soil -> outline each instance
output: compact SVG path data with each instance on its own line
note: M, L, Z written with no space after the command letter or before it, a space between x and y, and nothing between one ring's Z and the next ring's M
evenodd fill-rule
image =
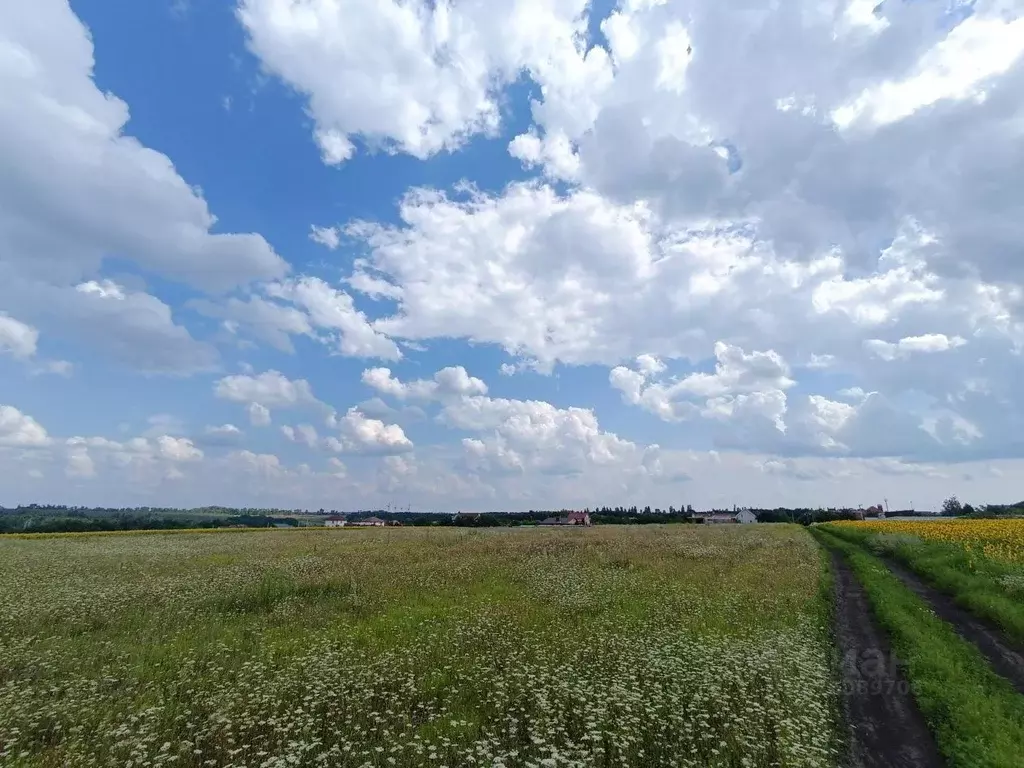
M931 607L937 616L951 625L962 638L974 644L986 658L995 672L1010 682L1018 692L1024 694L1024 650L993 624L975 616L955 602L953 598L937 590L903 565L888 559L882 560L892 573L906 586Z
M849 730L849 761L851 768L939 768L944 765L933 736L915 701L901 665L893 654L887 637L874 620L866 594L849 567L836 552L832 552L836 598L836 637L841 655L842 702Z

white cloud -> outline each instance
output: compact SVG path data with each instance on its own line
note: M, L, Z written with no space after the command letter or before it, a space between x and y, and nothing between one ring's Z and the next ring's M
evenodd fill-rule
M353 300L347 293L333 288L318 278L306 277L297 280L268 286L267 291L271 296L292 301L307 312L310 322L316 327L327 331L327 339L342 355L357 357L376 357L389 360L401 359L401 353L395 343L368 321L366 315L355 307Z
M258 427L265 427L270 425L271 421L271 413L269 409L259 403L253 402L248 405L247 411L251 425Z
M574 474L591 465L615 466L635 457L637 448L633 443L601 429L595 414L591 409L573 407L562 409L544 401L495 398L477 395L465 397L445 404L440 417L448 427L479 433L482 437L463 439L463 445L471 465L477 468L492 468L501 471L536 471L553 474Z
M640 406L666 421L676 421L700 415L716 419L728 419L740 414L759 414L770 419L780 431L785 431L783 417L786 411L785 390L794 385L785 362L775 351L745 353L741 348L717 341L714 347L716 364L714 373L694 372L680 379L661 382L651 378L665 371L665 365L658 359L648 355L637 357L637 371L620 365L611 370L608 381L620 391L626 403Z
M33 375L48 374L53 374L66 377L71 376L74 370L74 366L71 362L64 360L52 360L50 361L45 361L34 367L32 371Z
M244 432L233 424L228 423L218 426L206 426L202 434L198 439L204 444L212 446L229 445L234 445L240 442L244 437Z
M166 435L156 438L156 450L161 457L174 462L181 462L196 461L202 459L204 455L202 450L196 448L191 440L183 437L176 438Z
M330 250L334 250L338 248L340 244L340 230L336 227L320 227L312 224L309 238L314 242L324 246Z
M77 444L70 444L67 453L67 462L65 471L68 476L74 478L81 478L85 479L95 477L96 473L95 464L86 446Z
M158 488L163 482L183 479L185 475L181 469L187 465L199 466L205 454L189 438L160 435L153 438L139 436L122 442L99 436L87 437L77 436L66 439L64 443L65 473L70 478L88 479L95 478L115 482L117 477L141 487Z
M223 399L239 403L255 403L268 408L291 408L299 406L315 406L322 405L314 396L309 382L303 379L291 380L276 370L270 370L255 376L240 374L224 377L215 384L214 390L217 397Z
M329 448L337 452L376 455L394 455L408 452L414 449L413 443L408 439L400 426L396 424L386 424L381 420L369 418L356 409L352 407L345 415L337 420L340 438L329 437L326 442Z
M105 279L101 281L91 280L83 282L75 286L75 290L84 294L95 296L101 299L124 300L126 297L123 287L108 279Z
M5 4L0 12L0 28L5 29L4 66L0 71L0 90L5 94L0 109L0 149L6 168L0 190L0 244L6 260L26 276L64 284L103 285L88 279L108 256L130 259L143 269L203 288L218 290L260 279L275 279L287 272L287 265L258 234L212 233L215 220L201 195L180 176L167 156L146 147L124 131L129 115L127 105L112 94L99 90L93 80L93 44L88 32L63 0L40 0L30 5Z
M212 369L218 361L218 354L211 345L193 338L189 330L175 322L172 308L156 297L143 291L132 290L111 280L91 281L73 286L55 286L42 281L25 279L17 273L11 274L12 263L0 264L0 302L11 308L24 320L29 320L51 336L59 337L91 351L98 351L108 358L145 373L183 375Z
M319 437L316 430L312 425L306 424L301 424L294 427L287 425L281 427L282 434L290 441L303 444L310 448L314 448L318 445Z
M494 132L500 121L500 87L515 80L524 67L539 72L558 67L577 68L579 41L585 29L584 0L516 0L496 5L479 1L437 4L423 1L357 0L297 5L286 0L240 0L238 15L248 34L249 46L268 70L308 97L309 109L317 124L314 134L325 162L334 166L348 160L356 150L351 137L358 137L372 148L402 151L420 158L461 145L472 134Z
M49 438L45 429L30 416L9 405L0 405L0 446L31 447L45 446L49 444Z
M974 15L954 28L946 38L924 53L909 75L897 80L886 80L867 89L853 100L837 108L831 116L842 129L857 121L864 120L875 127L904 119L918 111L944 99L984 99L986 85L991 78L1006 73L1024 53L1024 19Z
M445 367L436 372L432 380L419 380L403 383L393 377L389 368L378 368L363 370L362 383L382 393L403 400L443 400L467 396L487 394L488 389L485 383L478 378L470 376L463 366Z
M35 355L39 334L37 330L31 326L21 322L0 311L0 353L7 352L18 358L29 358Z
M311 336L313 332L312 326L304 313L295 308L281 305L256 296L250 296L245 300L233 298L218 302L203 299L190 301L188 306L206 316L223 319L227 327L233 330L243 327L254 336L263 340L279 350L290 353L295 352L290 336L295 335Z
M919 336L901 338L896 344L877 339L869 339L864 341L864 347L874 355L886 361L891 361L897 358L906 357L916 353L932 353L948 351L967 344L966 340L958 336L949 337L943 334L927 334Z
M230 468L240 470L244 473L272 479L284 475L287 471L275 454L259 454L246 450L230 452L222 461Z

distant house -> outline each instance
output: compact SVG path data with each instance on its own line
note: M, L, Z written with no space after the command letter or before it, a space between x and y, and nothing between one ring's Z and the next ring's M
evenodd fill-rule
M755 514L750 509L741 509L733 512L721 513L714 513L705 517L704 520L706 524L749 524L758 522Z
M561 517L550 517L540 521L539 525L552 526L591 526L592 524L589 514L586 512L570 512L567 516Z
M374 516L349 523L351 525L365 527L382 527L387 523L384 520Z
M336 515L331 515L326 518L324 523L326 527L342 527L346 526L347 522L346 518L344 516Z

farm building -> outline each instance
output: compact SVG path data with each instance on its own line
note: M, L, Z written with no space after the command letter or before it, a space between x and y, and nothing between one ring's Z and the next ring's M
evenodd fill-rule
M367 527L382 527L387 523L384 520L374 516L349 523L349 525Z
M541 521L538 525L580 526L591 526L592 523L588 512L570 512L567 516L561 517L550 517Z
M705 524L743 524L758 523L756 515L748 509L741 509L734 512L722 513L714 513L704 518Z
M326 518L324 525L327 527L343 527L348 523L345 517L338 515L331 515Z

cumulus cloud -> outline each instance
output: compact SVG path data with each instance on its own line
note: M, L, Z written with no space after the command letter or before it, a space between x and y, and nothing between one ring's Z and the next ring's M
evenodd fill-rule
M262 427L270 426L271 421L271 411L260 403L253 402L248 405L247 410L251 426Z
M163 435L155 439L156 451L161 457L175 462L181 462L196 461L202 459L204 455L202 451L196 447L190 439Z
M206 426L198 439L204 444L211 446L234 445L241 441L244 437L244 432L233 424L228 423L218 426Z
M471 134L493 133L500 123L500 86L515 81L524 68L538 71L567 66L579 77L579 45L586 28L585 0L559 0L555 3L521 0L496 5L477 1L454 4L363 0L297 5L285 0L240 0L238 15L248 34L249 46L268 70L308 97L309 110L316 121L315 137L325 163L338 166L356 153L354 137L373 148L405 152L420 158L460 146ZM592 56L604 60L603 51Z
M386 424L381 420L369 418L356 409L351 407L346 414L335 421L341 438L327 437L326 444L330 449L340 453L350 453L376 455L393 455L407 453L415 447L398 424Z
M204 288L218 290L261 279L274 279L284 275L288 267L259 234L212 233L215 220L201 195L180 176L167 156L146 147L125 132L129 107L115 96L99 90L93 80L93 42L86 29L63 0L42 0L31 5L7 4L0 13L0 25L5 31L6 65L0 75L0 89L5 95L0 111L0 147L7 171L0 186L0 239L6 260L27 276L65 283L76 283L96 272L104 259L114 255L132 260L143 269Z
M312 241L324 246L330 250L334 250L338 248L340 244L340 230L336 227L320 227L312 224L309 237Z
M307 424L301 424L296 426L284 425L281 428L282 434L290 441L306 445L307 447L314 448L318 445L319 437L317 432L314 426Z
M297 309L269 301L259 296L251 296L244 300L233 297L221 302L200 299L189 302L188 306L206 316L222 319L226 330L233 334L243 328L257 338L267 342L278 350L290 353L295 352L290 336L297 335L312 336L313 330L306 315Z
M930 353L943 352L962 346L968 342L960 336L947 337L943 334L927 334L922 336L906 337L897 342L892 343L877 339L869 339L864 342L865 349L883 360L890 361L917 353Z
M637 358L635 370L620 365L612 369L609 375L610 384L621 392L625 403L642 407L666 421L676 421L700 415L710 418L728 419L743 414L761 415L770 419L780 431L785 431L783 417L786 411L786 390L796 383L789 377L789 366L774 350L746 353L743 349L718 341L714 346L716 365L713 373L694 372L678 380L660 381L652 378L666 371L664 363L654 356L644 355Z
M101 353L107 358L145 373L184 375L212 369L218 363L218 354L210 344L195 339L186 327L176 322L172 308L156 297L143 291L130 289L109 279L84 281L72 286L56 286L43 281L27 279L14 270L17 266L9 262L0 265L0 302L13 309L24 320L29 320L55 336Z
M302 379L292 380L275 370L270 370L255 376L240 374L225 377L217 381L214 388L215 395L219 398L239 403L252 403L268 408L292 408L300 406L323 406L313 394L309 381Z
M471 375L461 365L438 370L432 378L404 382L394 377L388 368L367 369L363 373L362 382L384 395L403 400L437 401L442 405L437 420L449 428L477 434L462 439L463 461L474 472L508 474L532 472L552 475L577 474L589 466L600 465L622 467L636 458L637 448L633 443L601 429L593 411L585 408L559 408L547 402L488 397L486 383Z
M405 383L393 377L390 368L377 368L364 370L362 374L362 382L382 394L388 395L400 400L442 400L467 396L487 394L487 385L480 379L469 375L463 366L454 366L438 370L430 380L417 380Z
M231 469L240 470L244 473L264 478L274 479L286 474L287 470L282 464L277 456L273 454L258 454L248 450L240 450L229 453L222 461Z
M0 353L6 352L18 358L29 358L35 354L39 335L36 329L11 317L0 310Z
M187 465L199 465L204 458L204 452L195 445L191 439L166 435L160 435L153 438L141 436L122 441L114 440L100 436L74 436L63 441L66 477L78 479L105 478L109 480L119 478L142 487L156 488L168 481L175 481L185 478L181 468Z
M298 280L267 286L267 293L277 298L290 301L301 307L308 314L309 322L317 328L323 330L326 341L342 355L354 357L375 357L390 360L401 359L401 353L396 344L370 322L364 313L356 308L351 296L343 291L333 288L319 278L305 277Z
M552 474L577 474L590 465L615 466L634 456L636 444L601 429L593 410L574 407L563 409L544 401L495 398L477 395L465 397L446 404L440 415L441 421L451 428L480 433L480 437L463 439L463 445L471 466L480 469L494 468L500 471L536 471Z
M0 446L17 447L40 447L49 444L49 438L45 429L32 417L9 405L0 405Z

